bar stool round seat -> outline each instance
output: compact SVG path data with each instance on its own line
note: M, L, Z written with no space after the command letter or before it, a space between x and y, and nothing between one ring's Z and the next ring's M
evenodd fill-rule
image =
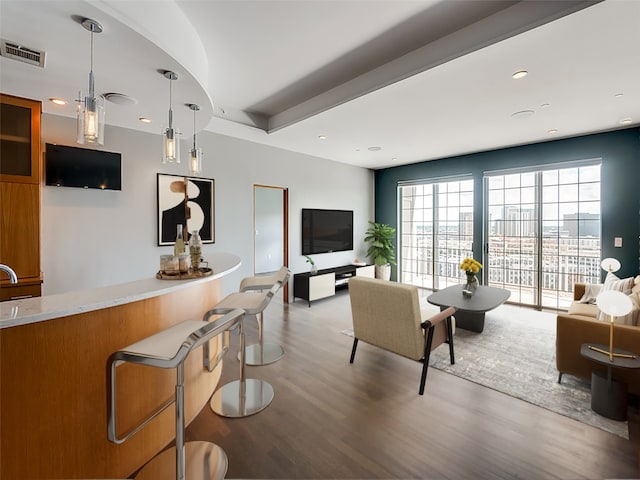
M216 480L224 478L228 467L228 458L220 446L207 442L185 442L184 362L191 351L200 346L208 345L209 340L241 323L245 313L240 309L234 309L212 322L195 320L182 322L128 346L110 355L107 364L107 411L108 415L107 424L108 439L113 443L120 444L126 441L142 429L171 405L175 403L175 424L176 446L161 453L152 459L137 474L136 479ZM176 370L176 383L174 395L146 418L122 437L117 433L117 393L116 370L119 365L127 362L152 367ZM209 357L207 348L203 360L203 369L213 370ZM218 364L225 350L215 359Z
M278 344L264 342L263 321L263 312L257 318L259 329L259 338L258 343L247 346L245 353L245 362L247 365L258 366L271 364L281 359L284 354L284 349ZM283 266L279 271L271 275L267 275L248 277L242 279L240 286L240 292L259 291L270 289L275 285L278 285L278 289L287 282L291 274L289 269Z
M228 383L219 388L213 395L210 401L210 407L217 414L225 417L238 418L253 415L265 409L272 401L274 397L273 387L267 382L262 380L245 378L245 351L246 353L244 320L239 322L239 335L240 339L239 354L240 374L239 379ZM246 313L245 317L256 317L264 311L279 288L278 284L274 285L268 292L256 291L239 292L228 295L211 310L204 315L205 320L213 315L224 314L235 309L241 309Z

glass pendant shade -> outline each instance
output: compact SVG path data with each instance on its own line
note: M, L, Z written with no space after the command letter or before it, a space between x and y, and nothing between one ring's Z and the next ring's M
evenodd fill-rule
M199 109L199 106L195 104L186 104L193 112L193 145L189 152L189 170L191 174L200 174L202 170L202 148L197 147L196 140L196 113Z
M163 151L162 164L173 163L180 164L179 132L173 127L172 98L172 90L171 88L172 82L178 78L177 74L171 71L163 71L163 76L169 80L169 101L168 126L163 129L162 139L163 143Z
M201 174L202 170L202 155L203 153L201 148L197 147L190 149L190 174Z
M104 145L104 126L105 118L104 99L101 97L94 97L86 96L84 99L80 98L78 102L77 115L77 142L80 144L95 144Z
M87 95L83 97L81 92L79 95L77 114L77 142L80 144L104 144L104 129L105 119L104 98L95 96L94 85L93 60L93 37L94 33L101 33L103 29L99 23L91 19L85 18L81 23L83 27L91 33L91 62L89 76L89 87Z
M174 128L168 127L163 130L163 158L162 163L173 163L180 164L180 151L178 138L179 134Z

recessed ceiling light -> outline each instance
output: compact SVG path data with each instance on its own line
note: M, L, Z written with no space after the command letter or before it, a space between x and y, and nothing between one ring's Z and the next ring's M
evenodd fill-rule
M628 117L620 120L620 124L625 125L631 124L632 123L632 119Z
M533 115L535 111L531 110L524 110L513 113L511 116L513 118L520 119L527 118Z
M398 160L397 157L392 157L392 159L391 160L395 162L396 161Z
M382 150L382 147L376 146L375 146L368 147L368 150L371 151L378 151Z
M541 103L541 108L546 108L550 107L550 104L548 103L543 103L542 105Z
M149 124L153 122L148 118L144 117L139 117L139 121L143 122L141 123L145 123Z
M61 98L50 98L49 100L56 105L57 105L61 106L66 105L67 101Z
M555 134L559 131L556 129L549 129L548 132L548 134Z
M512 74L512 78L515 79L519 79L523 78L528 75L528 71L524 70L520 70Z
M326 140L327 138L327 136L325 135L320 135L319 134L318 139L322 140Z
M625 95L622 93L618 93L613 96L616 98L621 98Z

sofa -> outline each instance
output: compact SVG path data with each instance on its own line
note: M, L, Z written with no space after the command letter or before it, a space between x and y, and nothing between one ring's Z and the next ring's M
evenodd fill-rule
M582 357L580 353L581 345L585 343L609 345L610 324L608 318L600 313L595 301L598 292L606 286L611 287L610 282L617 282L615 285L632 299L633 310L626 318L616 319L614 330L614 347L640 354L640 276L622 280L609 273L603 285L595 285L580 283L574 284L573 301L567 313L557 314L556 349L556 365L559 372L559 383L564 373L590 380L592 371L596 370L606 373L606 366L597 364ZM627 384L629 393L640 395L640 369L614 369L614 376Z

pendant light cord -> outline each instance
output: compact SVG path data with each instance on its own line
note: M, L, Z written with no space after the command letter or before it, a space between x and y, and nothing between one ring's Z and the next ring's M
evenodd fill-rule
M172 127L172 84L173 80L174 79L170 78L170 83L169 88L170 97L169 116L169 129L173 128Z
M193 137L193 150L195 151L197 147L196 146L196 110L194 107L193 112L193 132L194 130Z
M94 79L93 66L94 34L94 30L93 32L94 27L92 26L90 33L90 61L89 84L89 96L92 100L94 97Z

